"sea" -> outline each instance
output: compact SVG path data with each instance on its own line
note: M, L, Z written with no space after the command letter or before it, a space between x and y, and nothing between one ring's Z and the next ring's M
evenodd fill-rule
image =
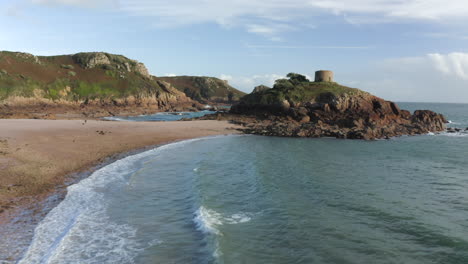
M177 121L186 118L195 118L204 116L204 115L216 113L215 111L205 110L204 111L192 112L160 112L153 114L149 115L127 116L118 116L104 117L103 120L112 121L169 121Z
M95 171L92 175L69 187L65 199L49 212L36 228L32 242L18 263L222 263L230 264L253 263L421 263L468 264L468 130L455 133L436 133L371 141L324 138L319 139L270 137L246 135L215 136L176 142L120 159ZM442 113L450 120L450 126L466 129L468 125L468 104L400 103L401 109L429 109Z

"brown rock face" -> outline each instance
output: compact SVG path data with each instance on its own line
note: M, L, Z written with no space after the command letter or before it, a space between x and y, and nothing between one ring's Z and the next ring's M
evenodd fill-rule
M301 137L330 137L368 140L406 135L424 134L430 132L437 132L445 130L447 121L443 115L427 110L417 110L412 114L405 110L401 110L394 102L384 100L370 94L350 95L345 94L337 96L331 93L323 93L318 96L314 102L303 103L288 107L284 101L281 106L274 106L257 108L253 105L241 104L232 107L231 115L226 119L232 119L246 126L245 133L276 136Z

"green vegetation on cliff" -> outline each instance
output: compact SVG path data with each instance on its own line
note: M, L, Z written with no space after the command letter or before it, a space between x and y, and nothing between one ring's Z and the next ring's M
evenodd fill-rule
M256 90L256 91L241 98L241 102L248 104L257 104L264 105L277 104L286 100L289 102L296 103L313 102L317 100L321 94L332 94L336 96L344 94L354 95L355 94L367 94L367 93L358 89L340 85L335 82L312 82L302 75L294 73L288 74L286 79L277 79L272 89L265 89L265 87Z
M229 85L227 81L212 77L190 76L177 76L175 77L158 77L158 79L171 83L174 87L183 92L188 96L194 100L201 102L230 102L237 101L246 94L238 90Z
M138 98L150 96L158 96L165 93L174 94L181 94L174 89L170 91L150 75L143 64L120 55L115 55L101 52L81 53L72 55L50 56L36 56L26 53L2 51L0 55L0 100L4 100L10 97L43 98L53 100L70 100L107 99L124 98L130 96Z

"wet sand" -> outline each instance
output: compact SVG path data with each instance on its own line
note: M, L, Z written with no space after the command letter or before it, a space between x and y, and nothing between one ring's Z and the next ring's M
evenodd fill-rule
M92 168L112 158L116 158L120 155L152 146L159 145L175 141L206 136L239 133L235 130L237 126L224 121L151 122L120 122L88 120L42 120L20 119L0 119L0 237L9 237L10 246L0 246L0 261L13 261L21 249L14 240L26 240L32 236L32 230L23 230L22 235L12 229L22 225L30 229L63 197L65 188L69 184L83 177ZM18 247L18 253L11 252L11 256L2 256L7 247Z

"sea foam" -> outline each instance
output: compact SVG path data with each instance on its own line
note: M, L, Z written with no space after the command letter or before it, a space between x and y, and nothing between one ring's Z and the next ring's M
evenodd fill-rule
M214 235L209 238L212 244L213 250L213 257L218 259L222 254L219 243L218 237L224 236L220 229L221 226L225 224L237 224L249 222L251 219L251 217L244 213L239 213L231 215L232 216L225 217L220 213L202 206L200 206L198 210L195 212L193 220L198 230L206 234L210 235Z
M104 117L101 119L109 121L134 121L132 120L126 119L118 117Z
M466 137L468 136L468 132L464 131L460 131L460 132L451 133L445 132L439 134L443 136L456 137Z
M106 213L108 203L104 195L105 191L110 185L121 186L128 184L128 175L137 170L136 162L146 157L156 155L166 150L181 146L194 141L218 137L215 136L182 141L166 145L118 160L96 171L87 178L67 188L67 194L65 198L58 206L51 210L35 229L33 240L27 251L18 263L22 264L39 263L132 263L134 258L143 250L152 245L145 245L139 242L136 236L137 230L131 226L114 222Z
M223 236L219 229L220 226L224 224L237 224L249 222L251 220L251 216L246 213L239 213L233 214L229 216L224 216L214 210L205 208L206 207L202 206L195 212L194 221L198 230L206 233L210 233Z
M218 226L221 226L223 223L221 214L213 210L205 208L206 207L201 206L195 213L194 220L198 230L199 230L206 233L210 233L218 235L222 235L223 234L219 231Z

